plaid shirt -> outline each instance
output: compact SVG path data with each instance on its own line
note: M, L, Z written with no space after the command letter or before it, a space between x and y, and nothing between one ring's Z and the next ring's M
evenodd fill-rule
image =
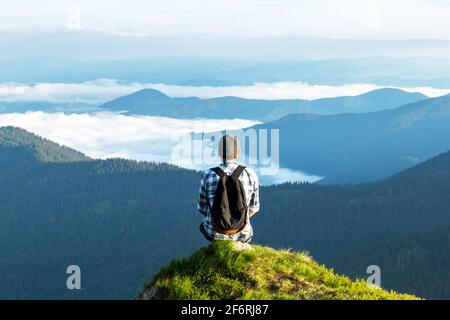
M245 227L241 232L231 235L220 234L214 230L211 220L211 208L212 208L216 190L220 177L215 172L210 169L204 171L199 191L198 206L199 212L204 216L203 221L203 225L210 238L220 240L246 241L253 236L253 231L249 217ZM247 204L249 209L256 213L259 211L259 182L255 171L249 168L245 168L239 178L245 189ZM221 163L220 167L229 175L237 168L238 164L234 161L227 161L226 165Z

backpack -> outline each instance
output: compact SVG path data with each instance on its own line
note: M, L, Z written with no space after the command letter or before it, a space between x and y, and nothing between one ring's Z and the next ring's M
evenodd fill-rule
M223 234L234 234L239 232L245 227L247 220L247 210L248 212L245 190L239 178L245 168L245 167L239 165L229 177L220 167L210 169L213 171L220 177L213 202L213 206L211 210L211 217L212 223L216 231Z

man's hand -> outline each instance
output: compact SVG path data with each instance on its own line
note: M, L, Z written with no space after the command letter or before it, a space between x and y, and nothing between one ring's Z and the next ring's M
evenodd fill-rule
M256 214L256 212L255 212L251 209L249 209L248 215L249 213L249 218L250 218Z

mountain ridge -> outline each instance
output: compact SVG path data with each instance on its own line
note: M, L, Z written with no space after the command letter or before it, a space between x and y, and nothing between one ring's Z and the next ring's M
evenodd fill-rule
M280 133L279 149L280 153L280 166L320 176L325 177L320 183L325 184L337 184L368 182L383 179L450 149L450 95L440 97L424 100L392 109L360 114L314 115L298 113L289 115L277 120L253 126L246 129L265 130L277 129Z
M35 161L44 162L67 162L88 161L92 159L82 153L69 147L63 146L22 129L22 128L10 126L0 126L0 144L3 148L3 153L7 150L11 152L15 152L25 148L33 155Z
M345 112L353 112L362 113L377 110L394 108L409 103L429 98L421 93L410 93L399 89L385 88L354 96L347 96L312 100L292 99L269 100L244 98L229 96L205 99L194 97L171 98L155 89L144 89L105 103L99 108L112 111L126 111L130 114L135 114L188 119L199 118L234 119L238 118L265 121L275 120L288 114L302 112L325 114L333 114Z

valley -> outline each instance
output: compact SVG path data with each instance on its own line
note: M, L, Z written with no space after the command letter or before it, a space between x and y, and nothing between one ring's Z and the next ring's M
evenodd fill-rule
M200 216L196 211L196 194L200 177L199 173L170 165L116 159L112 160L92 160L71 149L61 147L17 128L5 127L0 129L1 186L0 191L0 216L2 220L0 238L3 244L0 256L1 281L6 284L0 291L1 298L29 299L34 298L125 298L134 296L149 275L176 256L185 256L207 243L198 231ZM439 253L447 251L447 241L438 240L446 234L440 230L450 227L448 190L450 182L450 155L446 153L386 180L369 184L342 186L324 186L313 184L286 184L261 188L262 210L254 219L255 242L276 247L310 251L317 260L338 271L356 276L364 275L368 264L380 265L386 287L428 298L449 297L450 285L440 276L448 266L438 259ZM68 291L65 287L65 268L72 264L80 265L83 271L83 290L78 292ZM423 266L423 254L433 257L428 268ZM174 192L177 196L177 202L170 197ZM403 266L412 268L406 273ZM25 279L35 279L32 284ZM394 261L405 261L399 265Z

